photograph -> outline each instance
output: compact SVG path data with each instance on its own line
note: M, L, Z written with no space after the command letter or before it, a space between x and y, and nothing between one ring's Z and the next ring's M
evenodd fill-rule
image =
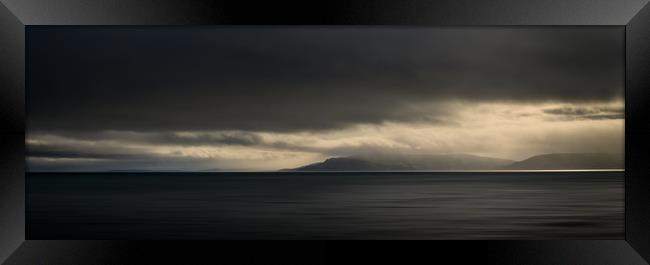
M239 26L146 27L132 26L28 26L25 31L25 136L26 238L31 240L136 239L321 239L530 240L625 239L625 27L525 26L461 27L406 26Z

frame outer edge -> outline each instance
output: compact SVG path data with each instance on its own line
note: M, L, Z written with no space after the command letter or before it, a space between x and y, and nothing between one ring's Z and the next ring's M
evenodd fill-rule
M251 15L237 16L237 12L244 12L240 7L223 8L220 1L196 0L202 5L184 4L180 1L163 0L158 7L151 5L150 1L132 1L132 5L125 1L95 1L87 5L75 0L62 0L55 5L51 2L31 0L0 0L0 61L3 65L0 70L0 218L0 262L24 241L25 210L24 191L24 145L25 115L24 111L25 65L24 49L25 45L25 24L81 25L86 24L143 25L242 24ZM386 22L382 24L473 25L489 24L512 25L621 25L629 21L626 27L626 147L626 241L646 259L650 261L650 204L649 181L650 164L641 157L636 158L628 154L647 153L650 146L648 120L643 114L650 113L648 90L650 86L650 47L650 9L647 4L631 21L630 16L648 2L628 0L615 3L627 8L613 10L609 19L601 15L609 13L602 1L597 1L598 6L576 14L570 14L572 9L562 10L557 14L548 11L558 7L558 1L537 1L537 6L543 10L540 14L525 14L530 10L515 2L500 0L486 3L495 7L488 8L484 5L474 9L483 11L460 14L457 18L448 14L464 4L453 4L444 0L440 12L429 9L417 12L407 8L391 10L392 5L384 0L362 12L354 10L363 7L354 5L343 7L336 5L328 12L342 11L346 16L336 18L340 21L346 20L352 24ZM112 2L107 11L98 17L96 13L79 11L90 6L93 11L101 10L108 2ZM486 15L487 11L498 11L509 4L515 6L503 14ZM428 12L445 15L440 18L417 18ZM585 1L566 1L565 7L575 3L585 6ZM555 3L546 9L540 2ZM75 14L64 10L76 6ZM601 10L585 17L579 17L594 10ZM19 16L15 16L3 4L9 6ZM50 9L38 8L42 4L54 7ZM252 25L270 16L268 15L255 20ZM131 11L127 12L130 7L139 7Z
M626 26L626 95L625 148L626 152L625 203L626 210L625 223L626 230L625 234L626 240L645 260L650 260L650 191L650 164L646 159L648 155L642 156L638 154L647 154L650 149L650 129L648 116L650 109L650 4L647 4Z
M486 0L482 1L468 0L377 0L370 1L356 0L304 1L262 1L251 3L247 1L223 0L140 0L136 1L123 0L1 0L26 25L175 25L258 24L293 25L307 24L312 25L420 25L445 26L518 25L625 25L648 0L526 0Z
M24 157L25 85L25 26L4 5L0 4L0 61L2 65L0 69L0 262L4 261L16 249L25 241L25 174Z

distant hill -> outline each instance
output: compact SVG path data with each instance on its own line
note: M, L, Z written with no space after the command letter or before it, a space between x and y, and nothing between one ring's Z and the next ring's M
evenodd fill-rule
M560 153L555 154L547 154L534 156L522 161L516 161L504 159L463 154L433 155L380 155L360 157L344 157L330 158L325 161L282 171L382 171L435 170L560 170L583 169L624 169L624 160L622 155L618 154Z
M357 158L339 157L341 158L330 158L322 162L316 163L293 169L289 169L288 171L364 171L387 170L407 170L408 168L401 167L396 165L386 165L372 162Z
M486 170L497 169L511 164L516 161L498 158L479 156L467 154L444 154L440 155L376 155L364 158L380 164L393 165L414 170Z
M557 153L553 154L547 154L534 156L522 161L516 162L502 169L523 170L551 170L574 169L624 169L624 157L620 154L606 154L572 153Z
M394 170L480 170L497 169L511 164L515 161L510 160L462 154L455 154L451 155L379 155L371 157L346 157L330 158L320 163L316 163L293 169L285 170L286 171L371 171Z

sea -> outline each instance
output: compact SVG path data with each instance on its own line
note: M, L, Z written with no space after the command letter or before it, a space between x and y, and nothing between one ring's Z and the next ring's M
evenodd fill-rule
M28 173L26 203L27 239L329 239L412 239L416 240L549 239L624 239L624 171L510 171L506 172L252 172L186 173L182 172L140 173Z

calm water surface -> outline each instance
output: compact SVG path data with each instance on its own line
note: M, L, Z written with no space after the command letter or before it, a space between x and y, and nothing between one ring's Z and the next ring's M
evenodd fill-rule
M624 232L624 172L517 172L469 173L465 172L355 173L312 173L278 172L274 173L29 173L27 177L27 238L32 239L622 239Z

